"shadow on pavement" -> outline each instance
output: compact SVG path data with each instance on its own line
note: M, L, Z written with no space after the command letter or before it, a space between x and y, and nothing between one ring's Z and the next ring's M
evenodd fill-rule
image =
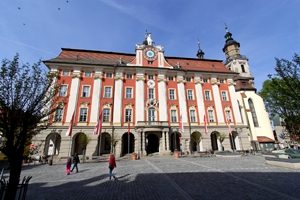
M267 199L277 200L288 199L299 199L300 195L300 173L293 172L289 173L279 173L247 172L243 173L233 172L222 173L222 172L198 172L196 173L176 173L162 174L158 173L144 174L139 174L134 178L128 174L118 177L118 181L110 181L107 174L80 181L72 181L58 185L52 186L47 183L33 183L29 185L27 199L70 199L74 200L79 199L163 199L189 199L202 200L225 199L236 200Z

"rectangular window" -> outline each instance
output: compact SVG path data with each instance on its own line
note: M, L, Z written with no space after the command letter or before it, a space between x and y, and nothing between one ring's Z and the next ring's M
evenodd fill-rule
M66 96L67 94L67 85L61 85L60 88L59 92L59 96Z
M174 122L172 123L177 122L177 114L176 110L171 110L171 122Z
M106 74L106 78L112 78L112 73L108 72Z
M211 100L210 93L210 91L205 91L205 100L209 100L207 101Z
M170 100L174 100L175 98L175 90L174 89L170 89L169 92L169 98Z
M86 76L84 77L91 77L92 73L89 71L85 71L84 75Z
M224 83L225 82L224 79L220 79L220 83Z
M83 86L82 95L82 97L89 97L90 87L91 86Z
M154 80L154 76L152 75L148 75L148 79L150 80Z
M148 113L148 120L151 122L155 121L155 109L153 108L149 108Z
M148 98L150 99L154 99L154 89L153 88L149 88L148 93Z
M168 76L168 80L171 81L175 80L174 79L174 77L172 76Z
M62 76L69 76L69 70L63 70L62 72Z
M193 100L193 91L191 90L187 90L187 96L188 100Z
M224 91L221 92L222 98L223 101L227 101L227 93Z
M126 79L132 79L132 74L126 74Z
M196 122L196 117L195 110L190 110L190 121L192 122Z
M225 113L226 117L226 121L231 122L231 114L230 110L226 110Z
M80 108L80 114L79 121L82 122L86 122L87 120L87 108Z
M59 122L62 121L62 116L63 108L58 107L56 110L55 114L54 119L55 122Z
M193 81L192 80L191 77L186 77L186 81L189 82Z
M103 122L109 122L110 120L109 121L110 117L110 109L109 108L105 108L104 110L103 108Z
M208 83L208 79L207 78L203 78L203 82L206 83Z
M213 110L208 110L209 122L214 122L214 115Z
M113 88L109 87L105 87L104 99L105 98L111 98L111 89Z
M132 98L132 88L126 88L126 98L128 99Z
M131 119L132 113L132 109L126 109L125 112L125 122L130 122L133 120Z

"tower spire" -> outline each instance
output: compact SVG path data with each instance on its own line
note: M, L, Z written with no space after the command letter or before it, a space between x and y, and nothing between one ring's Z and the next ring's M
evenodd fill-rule
M200 42L198 38L198 50L196 56L200 59L204 59L204 56L205 54L200 47Z

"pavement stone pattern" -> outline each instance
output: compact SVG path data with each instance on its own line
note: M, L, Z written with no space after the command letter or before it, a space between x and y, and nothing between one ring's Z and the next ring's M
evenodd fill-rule
M81 200L89 199L122 200L151 200L212 200L216 199L245 200L269 199L274 200L293 200L300 199L300 173L296 170L271 166L266 164L263 156L246 156L234 158L224 157L210 157L206 158L196 157L184 157L179 159L169 156L155 156L151 157L145 157L139 160L117 160L117 167L114 171L119 180L109 180L107 162L87 163L79 163L79 173L65 174L65 164L50 165L24 166L21 176L33 176L28 188L27 195L27 199L32 200L64 200L62 199Z

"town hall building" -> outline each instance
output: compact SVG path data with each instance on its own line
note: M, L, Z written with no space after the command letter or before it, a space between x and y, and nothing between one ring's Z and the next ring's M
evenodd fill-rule
M268 115L261 97L257 94L247 57L240 54L240 44L232 38L232 34L226 29L224 52L226 57L225 61L204 58L204 51L199 48L195 58L165 56L163 47L154 43L150 33L146 33L143 43L135 45L135 53L127 53L63 48L56 58L44 61L50 72L59 74L54 84L60 85L57 98L53 106L57 109L49 119L51 123L50 127L34 138L34 143L41 146L40 154L66 157L75 153L91 158L112 152L118 157L135 152L141 156L146 156L151 154L168 155L176 151L180 151L185 154L191 154L198 152L257 150L266 150L272 146L274 139ZM73 122L72 133L69 137L65 135L70 126L70 122ZM97 126L99 134L94 134Z

